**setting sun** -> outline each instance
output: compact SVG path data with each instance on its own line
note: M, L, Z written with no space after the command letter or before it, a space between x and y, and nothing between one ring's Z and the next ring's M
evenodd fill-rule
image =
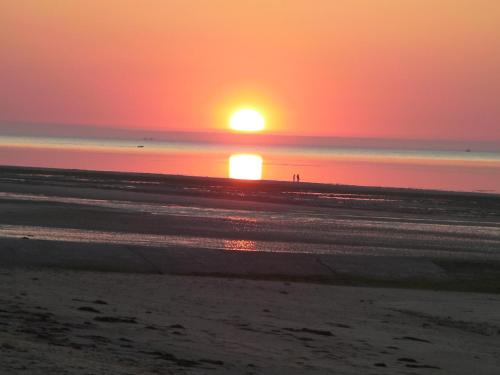
M262 165L263 161L261 156L253 154L235 154L230 156L229 161L229 177L235 179L258 180L262 179Z
M265 125L265 120L262 114L257 111L253 109L241 109L236 112L231 116L230 121L230 128L234 130L250 132L259 131L263 130Z

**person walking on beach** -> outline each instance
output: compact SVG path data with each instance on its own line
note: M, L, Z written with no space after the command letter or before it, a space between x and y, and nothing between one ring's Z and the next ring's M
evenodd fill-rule
M300 177L298 173L296 176L296 181L299 182L300 182Z
M293 182L296 182L296 176L297 175L293 174Z

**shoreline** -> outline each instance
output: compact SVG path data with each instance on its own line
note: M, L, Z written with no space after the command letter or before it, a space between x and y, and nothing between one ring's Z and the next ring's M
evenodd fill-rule
M500 192L480 191L467 191L451 190L429 189L406 187L400 187L339 184L335 183L310 182L308 181L295 182L284 180L240 180L224 177L196 176L192 175L170 174L139 172L84 169L71 169L44 167L21 166L9 165L0 165L0 173L5 172L19 172L23 173L35 171L40 172L52 172L56 174L102 175L110 177L119 177L132 176L140 178L152 179L169 180L176 182L190 182L198 180L202 182L219 182L229 186L234 183L251 184L261 184L271 186L296 186L307 189L323 191L349 191L367 193L377 193L406 194L411 195L416 194L462 196L493 198L500 198Z

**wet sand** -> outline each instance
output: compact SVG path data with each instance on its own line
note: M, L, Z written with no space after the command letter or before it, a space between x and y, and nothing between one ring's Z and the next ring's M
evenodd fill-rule
M97 373L331 373L422 373L493 374L500 364L499 348L500 326L500 196L491 195L264 181L252 182L187 177L1 167L0 172L0 326L0 369L6 373Z

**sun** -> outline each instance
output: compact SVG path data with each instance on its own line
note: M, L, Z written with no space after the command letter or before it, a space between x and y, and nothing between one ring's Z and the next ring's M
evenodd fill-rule
M245 108L247 109L241 109L233 113L231 117L229 122L230 128L237 131L252 132L260 131L264 129L265 125L265 120L263 115L259 112L253 109Z

